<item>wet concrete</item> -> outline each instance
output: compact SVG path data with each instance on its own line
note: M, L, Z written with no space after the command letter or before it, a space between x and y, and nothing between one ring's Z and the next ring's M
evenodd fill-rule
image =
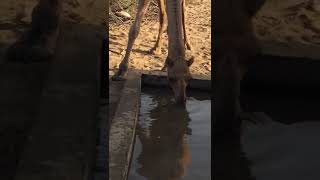
M210 95L206 93L195 93L187 95L190 97L187 101L186 109L178 108L174 103L172 98L170 89L152 88L145 88L144 86L141 97L141 103L139 121L137 127L136 139L129 177L128 180L138 180L143 179L147 180L178 179L192 180L195 179L211 179L211 104Z

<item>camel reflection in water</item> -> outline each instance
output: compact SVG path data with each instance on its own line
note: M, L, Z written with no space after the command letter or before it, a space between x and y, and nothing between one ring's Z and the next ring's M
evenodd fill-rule
M160 97L155 97L152 101L152 106L156 108L152 108L146 116L141 115L137 133L137 137L141 143L141 152L137 159L140 166L137 170L138 173L149 180L159 180L157 179L174 180L186 176L186 169L190 162L190 156L186 136L187 134L191 135L191 130L188 126L190 119L186 110L187 109L179 108L174 104L168 102Z

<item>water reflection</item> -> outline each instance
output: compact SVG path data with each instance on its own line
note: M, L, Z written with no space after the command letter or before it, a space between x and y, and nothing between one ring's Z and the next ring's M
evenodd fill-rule
M154 179L174 180L184 176L187 166L190 162L190 157L188 147L186 140L185 134L190 133L190 128L188 132L188 124L190 120L185 109L173 107L173 104L164 100L157 96L152 102L158 104L154 109L150 110L150 113L148 117L140 117L142 122L147 120L142 118L147 118L152 121L148 129L141 129L137 131L137 135L140 141L142 146L141 152L137 160L141 166L137 170L139 174L151 180ZM163 106L167 106L167 108L163 108Z
M205 126L204 131L196 132L197 138L191 136L196 127L191 129L191 118L199 118L199 108L205 110L204 105L199 103L197 108L194 107L196 100L190 100L187 104L187 109L179 108L167 98L162 96L151 96L143 93L142 97L141 114L139 118L134 156L129 177L129 180L141 179L152 180L167 180L190 179L194 179L201 176L197 176L198 173L205 177L204 179L211 179L208 174L210 174L210 167L202 168L203 164L209 166L211 157L205 153L196 155L196 153L202 151L199 149L210 151L206 146L201 146L205 141L209 147L210 147L210 141L206 141L207 139L198 139L203 137L210 135L210 131L206 131L206 129L210 129L210 124L200 125L198 126ZM192 162L192 154L199 157L198 162ZM190 172L190 168L196 169L197 173L191 174ZM208 161L208 163L202 163L199 161ZM208 103L206 103L206 107L208 107ZM194 163L194 167L190 165ZM209 112L204 114L209 114Z

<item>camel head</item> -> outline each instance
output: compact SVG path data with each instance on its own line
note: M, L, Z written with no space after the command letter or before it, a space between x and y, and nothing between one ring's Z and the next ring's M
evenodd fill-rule
M174 93L174 97L176 101L177 104L181 105L185 105L186 101L186 88L190 79L192 78L189 69L194 60L194 56L189 59L188 59L181 57L175 58L171 58L168 56L166 61L167 73L167 78L172 89Z

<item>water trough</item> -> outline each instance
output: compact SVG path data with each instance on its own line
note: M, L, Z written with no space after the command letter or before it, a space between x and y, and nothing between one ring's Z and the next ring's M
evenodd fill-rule
M166 72L157 72L135 71L129 71L127 79L123 86L122 93L118 104L116 110L115 114L111 122L109 140L109 180L126 180L128 176L135 140L136 127L139 113L140 105L141 87L146 86L154 88L168 88L168 84L166 78ZM193 75L193 79L190 83L188 90L192 90L210 92L211 90L211 82L210 77L199 76ZM111 71L108 75L113 74Z

